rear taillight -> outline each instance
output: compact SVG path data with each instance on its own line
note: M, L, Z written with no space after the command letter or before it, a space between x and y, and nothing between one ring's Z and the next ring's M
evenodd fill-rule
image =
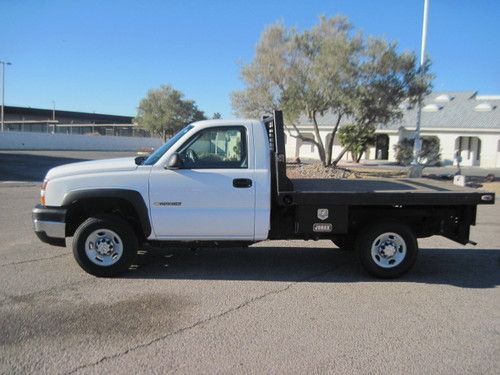
M487 195L482 195L481 198L482 201L490 202L494 200L494 196L489 194L485 194Z

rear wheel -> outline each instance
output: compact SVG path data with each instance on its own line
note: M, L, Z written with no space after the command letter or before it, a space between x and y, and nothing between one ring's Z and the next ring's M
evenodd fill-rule
M111 215L93 217L88 219L79 226L75 233L73 240L73 250L74 256L78 264L87 272L93 275L101 277L111 277L127 270L134 260L137 253L138 245L137 238L132 228L129 223L117 216Z
M413 232L408 226L397 223L383 223L370 226L361 231L356 243L356 249L360 260L365 269L373 276L381 278L395 278L404 274L412 267L416 260L418 252L418 246L416 237Z

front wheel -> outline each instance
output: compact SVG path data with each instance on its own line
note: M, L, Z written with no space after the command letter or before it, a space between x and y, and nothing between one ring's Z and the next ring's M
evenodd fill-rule
M91 217L81 224L76 231L73 240L73 252L75 259L82 269L88 273L100 277L111 277L127 270L135 258L138 248L138 243L137 238L132 228L129 223L117 216L111 215L102 215L104 216Z
M418 246L416 236L408 226L397 223L383 223L372 225L361 231L356 243L356 249L360 260L367 272L376 277L383 278L396 278L404 274L412 267L416 260L418 252Z

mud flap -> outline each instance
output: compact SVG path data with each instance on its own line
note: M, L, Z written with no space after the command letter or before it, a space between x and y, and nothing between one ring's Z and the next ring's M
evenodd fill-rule
M469 243L470 230L470 226L476 224L476 216L477 206L461 206L457 211L455 215L451 215L446 219L442 219L441 223L440 234L447 238L460 244L465 245Z

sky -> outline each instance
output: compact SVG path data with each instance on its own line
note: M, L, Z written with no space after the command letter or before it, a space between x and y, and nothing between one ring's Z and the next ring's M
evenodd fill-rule
M226 118L233 117L229 93L244 87L239 77L240 64L251 62L260 33L270 24L279 21L302 30L315 25L320 15L333 16L339 14L347 16L357 29L368 35L380 36L398 43L400 49L420 53L423 0L305 0L289 1L267 0L216 0L208 1L176 0L0 0L0 60L13 62L6 68L5 91L5 105L52 108L54 101L56 109L134 116L140 99L151 89L167 83L182 92L210 117L218 111ZM500 94L500 2L496 0L430 0L427 52L433 63L434 91L478 90L480 94Z

